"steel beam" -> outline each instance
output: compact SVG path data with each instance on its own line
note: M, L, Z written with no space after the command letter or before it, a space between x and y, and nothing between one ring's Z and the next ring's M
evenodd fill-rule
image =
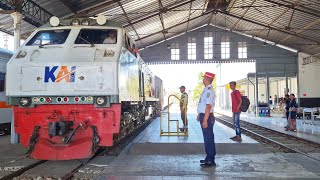
M23 15L23 20L34 26L38 27L48 22L49 18L53 15L31 0L23 0L17 1L19 0L14 1L8 0L1 0L0 3L0 8L3 10L15 11L20 12L20 10ZM18 3L22 3L21 5Z
M119 1L117 2L118 4L122 10L126 18L128 23L131 24L131 21L126 12L124 8L123 7L122 3ZM138 38L140 38L140 37L137 31L133 25L131 25L131 27L134 31Z
M159 15L162 12L157 12L155 13L154 13L148 16L132 21L131 24L127 24L122 27L127 27L131 25L134 25L135 24L151 18ZM190 0L183 3L179 4L175 4L174 6L169 5L171 6L167 7L169 6L165 7L167 10L168 11L170 11L182 6L190 3L196 0Z
M190 19L191 14L192 2L190 2L189 11L188 19L187 26L185 32L188 32L189 25ZM205 4L204 3L204 5L205 5Z
M226 14L229 16L239 19L239 21L241 20L257 25L273 30L274 30L291 35L296 37L300 37L299 38L307 40L311 42L316 42L314 43L320 44L320 41L315 40L309 37L302 36L290 31L288 31L271 26L269 26L265 24L257 22L253 20L241 17L237 15L231 14L225 13L227 12L220 11L218 10L219 13Z
M256 1L257 0L252 0L249 6L241 16L241 18L244 18L247 12L249 11L251 5L252 6ZM230 29L231 32L237 25L240 21L242 19L239 19Z
M272 3L277 5L280 6L286 7L292 9L296 11L302 12L307 14L310 15L320 18L320 11L316 11L313 9L312 9L299 5L298 6L302 7L306 9L307 9L309 10L300 9L302 8L295 7L293 2L290 2L282 0L282 2L284 2L288 4L284 4L274 0L262 0L264 1Z
M189 22L190 21L197 19L213 12L214 10L215 9L208 11L198 16L191 18L190 18ZM159 31L158 31L149 35L143 37L136 40L137 41L139 41L155 35L161 33L162 33L163 30ZM186 23L189 21L187 19L186 21L184 21L180 23L176 24L165 29L165 31L167 31L173 28Z
M308 24L308 25L304 27L300 30L295 32L297 34L301 33L307 29L315 25L320 24L320 19L318 19L314 21L313 22ZM279 42L284 42L291 38L293 35L290 35L280 40Z
M281 17L291 9L292 8L288 8L281 13L275 18L271 20L268 24L270 26L274 23ZM296 0L293 4L295 7L297 3L299 3L300 0ZM257 36L262 32L264 31L262 30L260 31L256 34Z

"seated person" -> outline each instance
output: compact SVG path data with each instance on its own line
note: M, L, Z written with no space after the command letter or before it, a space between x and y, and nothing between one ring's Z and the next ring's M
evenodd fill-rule
M115 44L116 42L116 31L112 30L110 31L109 32L107 37L103 42L103 44Z

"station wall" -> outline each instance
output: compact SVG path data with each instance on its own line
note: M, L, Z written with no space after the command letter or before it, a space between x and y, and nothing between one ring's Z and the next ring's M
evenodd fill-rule
M296 75L297 71L297 53L284 49L274 45L268 44L266 46L260 41L251 37L228 31L209 25L204 27L203 27L168 40L147 48L143 49L140 53L145 62L150 64L163 63L193 63L197 61L208 62L247 62L253 60L257 62L257 72L262 73L280 74L289 73ZM204 59L204 37L207 32L211 32L213 37L213 59ZM230 46L230 59L221 59L221 40L227 37L229 38ZM195 37L196 41L196 60L188 60L188 37ZM238 58L238 42L246 42L247 46L247 58L241 59ZM171 60L171 51L170 49L172 44L179 44L180 53L179 60Z

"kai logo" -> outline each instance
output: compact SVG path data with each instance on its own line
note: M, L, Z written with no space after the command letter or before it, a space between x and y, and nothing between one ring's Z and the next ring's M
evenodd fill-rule
M59 66L53 66L52 68L48 66L46 66L45 69L45 77L44 82L48 83L49 81L54 82L61 82L63 81L68 83L76 81L75 80L75 76L76 66L72 66L69 70L68 66L61 66L59 69ZM56 70L60 69L59 70L59 71ZM57 72L59 73L56 73Z

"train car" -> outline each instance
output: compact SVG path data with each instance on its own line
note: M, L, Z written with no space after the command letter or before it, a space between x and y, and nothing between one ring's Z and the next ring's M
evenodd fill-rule
M299 52L298 56L299 74L298 79L299 77L299 101L300 107L307 107L311 108L320 107L320 85L319 87L320 82L319 75L318 75L320 71L320 54L318 54L311 56L307 54Z
M161 103L161 96L162 81L150 71L136 51L134 42L122 27L114 22L107 21L105 17L100 16L95 19L80 18L76 19L60 20L55 16L50 19L50 24L35 30L7 64L7 102L13 106L15 126L15 132L19 135L20 143L29 148L28 154L31 158L47 160L60 160L79 159L91 157L99 147L106 147L113 146L114 142L118 141L140 125L146 122L146 118L156 115L158 107Z
M11 129L12 111L12 106L6 104L5 86L6 66L7 63L12 56L14 54L10 51L5 49L0 48L0 135L4 135L9 134Z

